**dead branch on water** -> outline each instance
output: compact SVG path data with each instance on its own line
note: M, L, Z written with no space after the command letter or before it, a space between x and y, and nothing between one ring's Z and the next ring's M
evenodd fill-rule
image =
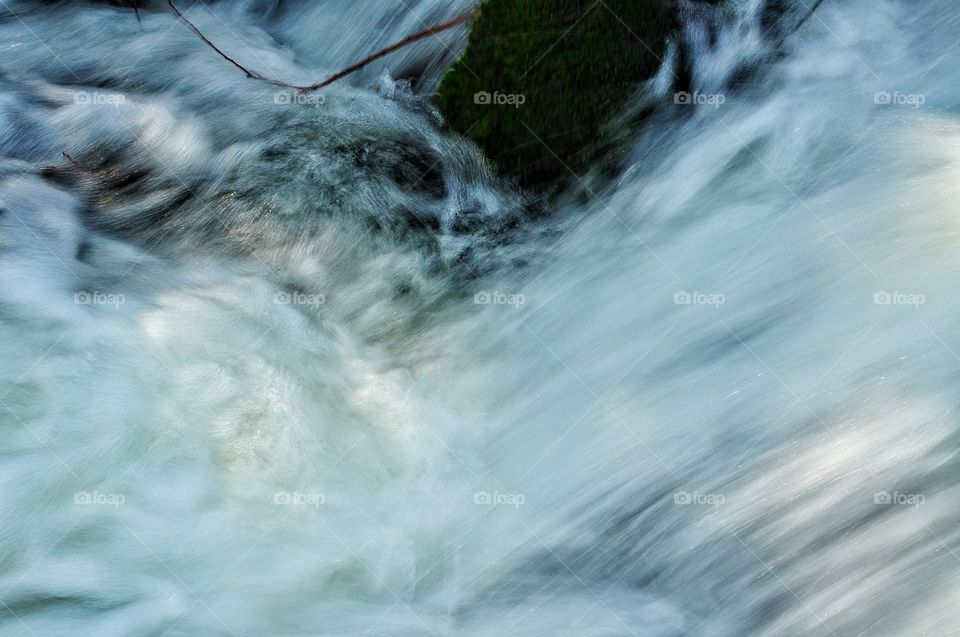
M466 23L477 15L478 10L470 10L450 20L411 35L404 39L367 57L363 60L340 71L324 80L311 85L301 86L290 84L286 82L266 77L245 67L228 55L211 41L191 22L181 13L171 0L167 0L167 4L173 13L202 41L224 59L244 73L246 77L300 92L308 92L323 88L341 79L358 71L372 63L406 46Z

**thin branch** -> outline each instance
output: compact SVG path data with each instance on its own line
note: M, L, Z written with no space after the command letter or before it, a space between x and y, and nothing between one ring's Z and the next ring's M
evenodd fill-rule
M794 29L794 32L800 29L814 14L824 0L817 0L809 9L807 13L798 23Z
M202 32L181 13L173 3L172 0L168 0L168 5L178 18L186 24L196 36L231 64L245 73L248 78L269 81L271 81L247 69L241 65L222 51L208 39L204 36ZM277 82L275 83L283 85L283 83Z
M422 40L465 23L472 19L478 14L478 10L470 10L453 19L409 36L403 40L368 57L362 61L339 72L324 81L305 88L304 90L314 90L322 88L336 81L361 69L373 62L415 42Z
M314 91L325 87L404 47L465 23L475 17L480 11L470 10L448 21L416 33L390 46L375 53L361 61L338 72L323 81L305 86L294 85L278 80L265 77L243 66L220 49L212 42L192 23L177 9L172 0L167 0L167 4L174 14L200 39L224 59L244 73L247 78L258 80L274 85L292 89L302 92Z
M41 170L46 174L65 177L79 173L84 174L93 174L93 170L83 165L66 152L62 152L63 162L56 164L48 164Z

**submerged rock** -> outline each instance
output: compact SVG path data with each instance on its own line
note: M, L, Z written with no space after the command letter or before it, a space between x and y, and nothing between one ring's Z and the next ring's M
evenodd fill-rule
M524 187L542 188L573 175L581 175L601 151L600 136L603 123L622 106L638 85L656 73L666 50L668 39L677 22L677 0L606 0L600 3L583 0L486 0L472 28L468 48L443 79L437 95L437 104L450 127L476 142L503 173L515 176Z

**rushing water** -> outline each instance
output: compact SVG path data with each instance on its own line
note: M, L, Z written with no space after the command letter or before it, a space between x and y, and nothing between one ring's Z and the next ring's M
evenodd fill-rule
M631 108L652 113L622 129L631 158L616 181L586 181L604 196L545 210L490 174L479 151L445 133L425 97L463 43L462 31L416 45L307 101L243 77L159 7L145 6L140 24L130 12L99 4L4 1L0 17L0 512L0 636L54 637L403 636L951 635L960 632L960 484L956 411L960 348L955 289L960 237L960 9L953 0L828 0L795 32L805 4L799 0L773 25L760 0L739 0L722 13L686 5L685 46L692 52L693 104L674 104L670 82L679 50ZM466 9L469 1L235 2L181 7L205 32L250 68L294 82L314 81L377 48Z

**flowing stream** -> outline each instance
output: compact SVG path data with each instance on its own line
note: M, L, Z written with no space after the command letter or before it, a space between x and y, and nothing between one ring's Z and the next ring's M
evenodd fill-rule
M134 13L101 3L2 0L0 20L0 637L785 636L960 635L960 471L956 389L960 386L960 323L956 290L960 252L960 10L954 0L827 0L797 29L809 3L733 0L722 10L684 3L684 28L657 78L639 91L619 125L627 161L615 178L588 175L576 186L597 196L560 196L546 207L493 174L477 148L445 131L427 96L466 41L462 28L416 44L317 94L297 95L245 78L155 2ZM180 8L204 33L247 67L294 83L314 82L377 49L470 8L467 0L387 0L184 3ZM675 100L671 82L684 46L690 53L692 94Z

